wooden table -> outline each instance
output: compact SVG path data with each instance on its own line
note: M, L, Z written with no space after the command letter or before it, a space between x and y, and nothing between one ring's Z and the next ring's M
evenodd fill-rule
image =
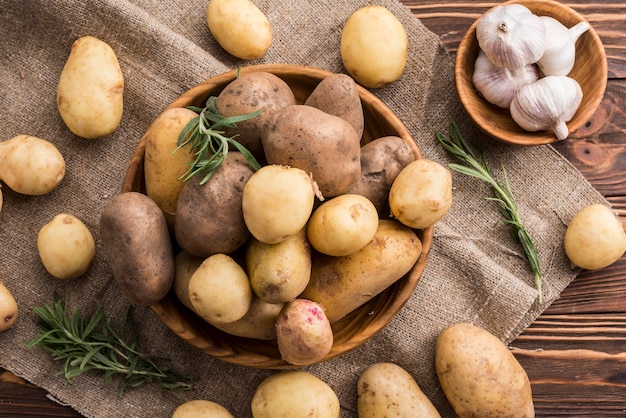
M531 380L537 416L588 417L626 416L626 256L603 271L581 273L553 304L521 335L511 344L515 355L527 371ZM602 105L584 128L556 147L612 204L626 223L626 5L620 0L597 0L593 2L575 0L566 2L588 20L601 37L608 57L609 81ZM401 1L431 30L438 35L452 55L469 26L496 2L477 2L421 0ZM71 408L61 406L48 399L45 391L26 382L7 371L0 369L0 416L14 416L79 417Z

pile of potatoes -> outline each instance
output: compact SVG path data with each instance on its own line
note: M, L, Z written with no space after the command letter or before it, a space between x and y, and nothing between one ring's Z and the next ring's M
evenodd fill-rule
M159 301L172 289L185 306L216 328L240 337L275 340L284 360L297 366L319 362L331 351L333 340L332 324L370 300L410 271L422 254L422 243L416 230L429 227L443 217L452 203L451 173L442 165L416 156L411 146L398 136L381 137L361 146L364 127L363 110L355 81L349 75L333 74L322 80L303 103L298 103L289 85L273 73L258 71L243 73L219 91L215 107L226 117L261 111L259 115L227 129L226 135L232 136L254 154L262 167L254 171L239 151L231 150L206 184L200 184L201 176L195 176L185 183L179 180L194 157L187 148L176 151L179 134L196 113L188 109L170 108L160 115L146 133L144 167L145 193L127 192L113 197L101 215L100 231L108 262L124 293L138 306L149 306Z

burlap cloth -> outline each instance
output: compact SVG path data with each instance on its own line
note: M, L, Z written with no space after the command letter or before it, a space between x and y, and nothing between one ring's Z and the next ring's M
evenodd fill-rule
M5 0L0 3L0 123L3 141L21 133L51 140L65 156L68 171L61 185L48 196L20 196L4 187L4 207L0 215L0 277L15 296L21 310L19 321L8 331L0 334L0 365L50 392L51 396L89 417L169 417L181 400L153 386L132 390L120 400L117 383L104 385L100 375L88 373L75 379L73 387L57 374L62 366L40 349L27 349L23 341L35 337L37 319L31 307L52 303L53 292L69 293L69 305L89 312L99 298L114 321L128 308L109 272L100 245L98 227L100 212L111 196L119 192L132 152L147 127L169 102L204 79L245 64L224 53L212 38L205 24L206 0ZM506 226L497 224L501 217L494 203L483 199L492 193L482 182L454 173L454 205L437 227L428 266L412 298L389 326L361 347L340 358L306 369L330 384L340 397L343 417L356 417L356 379L366 366L379 361L394 361L408 370L445 417L453 415L437 383L433 365L434 341L444 325L463 320L482 326L508 342L522 332L575 277L561 247L565 225L582 205L605 201L564 158L549 146L526 148L504 145L479 134L460 108L453 83L453 63L438 39L400 3L389 0L374 3L385 5L402 21L408 33L410 45L408 65L401 81L374 92L392 108L410 129L425 157L447 164L451 160L434 138L436 129L445 132L453 119L458 122L466 138L482 143L496 175L504 163L520 206L522 218L536 242L544 272L544 305L537 306L532 275L521 250ZM55 101L57 81L74 39L89 34L110 43L118 57L126 80L124 119L111 137L95 140L81 139L71 134L60 118ZM343 72L339 51L340 32L347 17L360 6L375 2L321 0L256 0L273 25L274 43L261 63L297 63ZM259 382L273 372L240 367L211 358L180 340L148 309L134 309L133 318L140 328L140 345L150 354L171 359L173 368L182 373L199 375L195 389L184 396L218 401L238 417L250 417L250 400ZM97 240L97 257L86 276L65 283L50 276L41 265L36 246L37 233L54 215L68 211L83 220Z

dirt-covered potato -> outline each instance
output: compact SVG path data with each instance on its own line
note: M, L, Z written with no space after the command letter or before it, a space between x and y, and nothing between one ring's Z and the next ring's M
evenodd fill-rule
M244 221L242 206L243 192L246 185L254 172L241 153L230 151L224 161L211 177L207 183L200 185L203 175L196 175L187 182L181 191L178 199L174 227L176 240L181 248L193 255L206 258L211 255L221 253L229 254L239 248L246 242L250 235Z
M568 224L564 238L564 247L567 255L573 265L589 270L597 270L607 267L620 259L626 250L626 232L621 221L609 207L599 204L592 204L581 209Z
M414 161L416 157L411 147L403 138L396 136L385 136L374 140L364 145L361 149L361 177L359 181L348 193L359 194L369 199L374 205L379 214L385 217L389 215L389 204L388 200L390 187L400 171L409 164Z
M277 244L266 244L252 237L247 244L246 253L246 268L252 288L257 296L262 300L268 303L284 303L297 297L304 289L308 283L310 277L311 263L311 250L304 227L300 232Z
M350 255L342 257L334 257L316 253L312 256L312 269L309 284L300 297L318 302L322 305L331 324L340 319L378 294L410 271L417 261L422 252L422 244L418 236L409 228L393 220L380 220L376 235L364 248Z
M225 128L225 136L231 137L237 135L235 139L244 146L260 161L266 161L261 140L261 131L264 124L274 112L285 107L296 104L296 99L293 92L287 83L277 76L271 73L259 71L243 74L228 84L219 94L215 104L218 111L226 117L245 115L260 110L260 114L252 118L236 123L236 128Z
M271 375L261 382L257 388L251 402L252 418L285 418L304 417L327 418L338 418L340 413L340 404L336 393L328 384L309 372L298 370L281 371Z
M286 303L279 315L276 322L276 331L277 343L282 359L294 365L306 366L319 362L330 352L333 344L333 331L322 306L315 302L305 299L295 299Z
M193 274L189 280L188 287L189 298L195 312L209 323L220 324L235 322L243 317L249 309L252 301L253 293L247 275L241 266L230 256L223 254L215 254L206 259Z
M394 217L403 224L415 229L425 228L435 224L448 212L452 203L452 179L450 171L445 167L437 162L425 159L417 159L402 169L394 181L389 192L389 206Z
M375 207L367 198L356 194L344 194L326 201L316 208L311 216L307 225L307 238L312 247L321 253L332 256L345 256L355 253L367 245L373 238L378 228L379 217Z
M197 270L204 260L204 258L194 256L183 250L176 254L175 259L175 276L173 284L173 288L174 292L180 301L187 307L193 310L193 306L189 297L188 287L189 281L194 272Z
M371 5L360 8L349 17L342 31L340 49L344 67L360 84L370 88L379 88L398 80L402 75L406 66L408 49L408 39L406 31L401 22L385 6Z
M322 194L326 199L344 193L357 183L361 175L360 160L360 138L352 125L343 119L307 105L292 105L276 111L264 125L261 139L268 164L284 165L299 168L312 175Z
M360 375L357 383L358 407L358 418L403 417L440 418L440 414L409 373L399 365L392 363L375 363L370 366Z
M351 124L357 133L357 137L361 138L364 130L364 115L357 85L352 77L340 73L330 75L323 79L316 87L303 104L317 108L325 112L339 117L345 120Z
M272 340L276 339L276 323L278 316L285 303L269 303L264 301L253 295L252 301L248 310L242 318L234 322L222 324L216 323L211 324L216 328L235 336L247 338L253 338L263 340Z
M73 279L86 273L92 262L95 255L95 240L87 227L80 219L70 214L62 213L57 215L49 222L40 229L37 239L37 247L42 262L46 270L53 276L60 279Z
M175 275L175 263L171 240L165 216L158 206L146 195L136 192L125 192L112 197L101 214L99 229L103 248L110 269L120 289L130 302L138 306L149 306L161 300L171 288Z
M19 312L17 303L13 296L7 287L0 281L0 332L6 331L8 329L15 323L18 317Z
M250 60L261 58L271 46L272 40L272 32L270 22L262 11L251 0L211 0L208 5L206 15L208 28L221 47L234 56L241 59Z
M92 36L84 36L77 39L73 44L68 58L61 73L57 88L57 103L59 112L67 127L77 136L85 138L98 138L112 134L117 128L122 118L123 106L124 78L116 55L112 48L105 42Z
M66 165L63 156L54 144L46 140L37 137L26 135L19 135L0 143L0 178L9 188L18 193L28 195L41 195L49 193L57 187L66 175Z
M177 151L179 135L190 120L194 119L198 114L188 108L171 108L163 112L151 125L145 135L144 174L146 193L163 211L171 228L174 224L174 219L179 195L185 183L179 179L189 169L189 165L195 158L188 148L182 148Z
M187 401L177 407L171 418L234 418L234 416L224 407L216 402L205 400L196 399L194 400Z
M530 382L525 371L511 352L503 342L491 333L475 325L464 323L457 323L443 329L437 339L435 351L435 362L436 372L443 391L457 414L462 418L489 416L507 418L534 418L534 408Z
M315 200L316 191L314 182L306 172L298 168L279 165L267 165L256 171L246 184L243 192L242 207L245 224L253 236L258 240L267 244L277 244L298 233L304 228L311 214Z

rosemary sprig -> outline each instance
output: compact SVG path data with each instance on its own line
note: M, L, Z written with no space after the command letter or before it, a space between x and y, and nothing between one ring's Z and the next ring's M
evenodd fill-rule
M192 106L187 107L200 115L190 120L180 134L178 139L176 152L190 144L189 152L195 154L195 160L191 162L188 170L178 180L186 181L198 174L205 174L200 184L205 184L211 177L227 156L230 144L234 146L246 159L249 165L256 171L261 167L254 156L241 144L235 140L236 136L226 137L223 128L235 128L237 123L253 118L260 114L261 110L237 116L226 117L220 114L216 106L217 97L211 96L207 100L204 108Z
M90 317L84 316L75 308L70 316L66 304L55 293L53 306L33 307L40 318L39 331L35 339L25 342L30 349L37 346L51 353L53 360L64 360L64 367L59 373L71 384L74 377L91 370L97 370L104 374L104 380L107 385L116 375L122 378L118 396L123 396L127 389L150 383L156 383L174 393L192 388L191 377L179 375L171 371L168 367L157 365L156 360L138 351L138 342L134 332L125 330L128 317L128 312L119 333L107 320L103 306L99 301L94 314ZM121 338L123 333L132 333L132 340L128 343Z
M513 226L513 235L523 248L534 276L535 286L538 292L538 301L542 304L542 274L537 252L535 245L526 230L520 218L518 207L514 196L504 167L502 168L504 179L503 183L499 182L493 175L486 162L482 151L478 150L479 154L465 141L460 132L457 125L453 122L450 127L450 134L449 138L439 132L436 133L438 139L445 149L461 161L464 165L450 163L449 167L456 171L479 179L489 184L496 196L485 198L499 203L499 208L507 223Z

